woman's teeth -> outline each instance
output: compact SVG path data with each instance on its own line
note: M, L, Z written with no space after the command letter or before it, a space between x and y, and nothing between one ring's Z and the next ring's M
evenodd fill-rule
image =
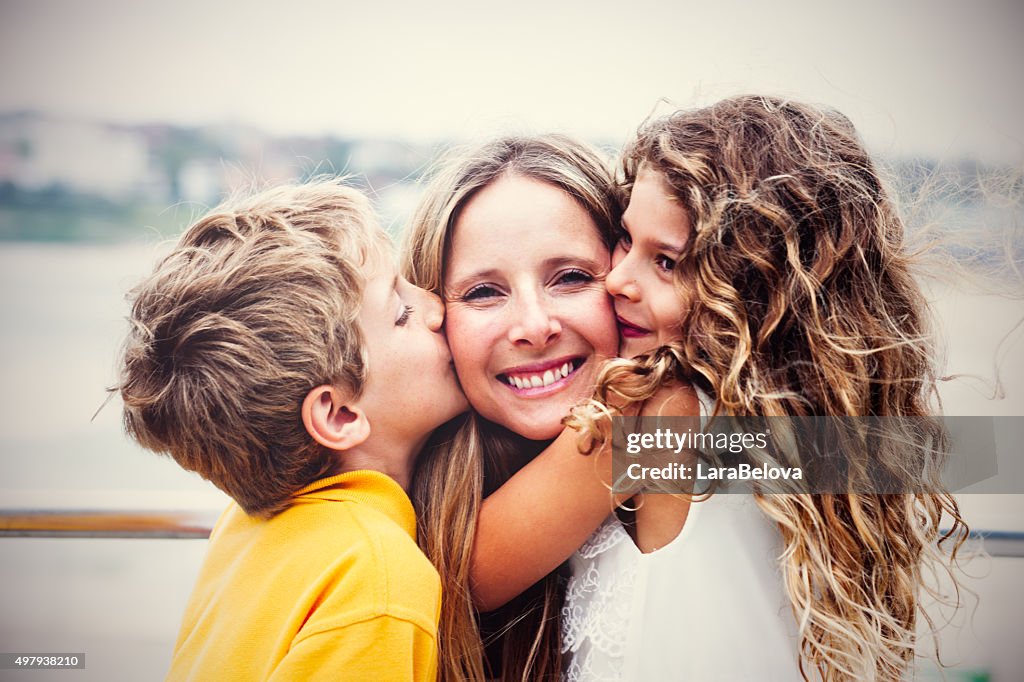
M511 375L506 375L506 383L520 389L545 387L567 376L573 371L573 362L566 362L560 367L553 370L547 370L541 374L527 374L515 376Z

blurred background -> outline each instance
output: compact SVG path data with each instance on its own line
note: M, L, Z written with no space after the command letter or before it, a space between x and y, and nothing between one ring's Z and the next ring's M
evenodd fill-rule
M755 6L737 2L698 3L524 0L508 6L463 2L100 2L0 0L0 509L210 509L224 506L223 495L173 463L134 447L121 433L117 400L105 405L127 310L123 295L151 267L168 240L229 191L323 173L345 173L370 193L390 230L397 234L419 195L416 180L444 148L502 133L559 131L585 138L613 155L647 116L744 92L776 94L834 106L852 119L899 189L915 236L948 236L936 262L957 263L957 274L927 281L947 359L942 394L948 414L1024 416L1024 307L1020 293L1024 92L1018 72L1024 61L1024 6L1013 0L835 4L788 0ZM160 679L167 668L179 620L206 545L204 540L0 538L0 651L87 653L86 670L48 673L0 670L0 679ZM980 557L967 564L968 604L940 634L948 679L1024 679L1022 558ZM1024 531L1024 496L962 496L961 501L972 527L1014 534ZM933 675L934 666L923 649L920 676Z

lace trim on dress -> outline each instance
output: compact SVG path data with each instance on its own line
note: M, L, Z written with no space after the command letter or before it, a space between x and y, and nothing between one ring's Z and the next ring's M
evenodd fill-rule
M616 518L609 518L579 550L573 560L574 573L569 582L562 612L562 654L572 653L562 679L568 682L587 681L613 681L620 680L637 564L631 556L624 562L607 561L613 556L601 557L607 552L624 542L632 542L628 534Z
M592 559L624 541L632 541L622 524L613 517L605 521L578 550L578 554L585 559Z

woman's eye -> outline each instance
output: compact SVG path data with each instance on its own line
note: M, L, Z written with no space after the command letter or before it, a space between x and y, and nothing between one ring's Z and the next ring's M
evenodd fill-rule
M665 272L671 272L676 268L677 261L665 255L658 255L655 259L656 266L661 270Z
M414 310L413 306L409 305L404 305L402 312L398 319L396 321L396 326L404 326L408 321L411 315Z
M461 300L469 302L472 301L485 301L499 296L500 292L492 286L483 284L474 287L461 296Z
M561 284L584 284L592 282L594 278L590 273L577 269L572 269L561 273L557 278L556 283Z

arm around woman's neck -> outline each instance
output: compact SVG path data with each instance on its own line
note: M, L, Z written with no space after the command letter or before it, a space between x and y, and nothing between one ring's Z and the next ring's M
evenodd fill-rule
M471 565L471 589L475 605L482 611L489 611L500 607L541 579L560 565L586 540L621 500L613 499L611 492L611 451L608 447L588 455L581 454L578 448L578 433L567 428L548 447L483 502L478 521Z

